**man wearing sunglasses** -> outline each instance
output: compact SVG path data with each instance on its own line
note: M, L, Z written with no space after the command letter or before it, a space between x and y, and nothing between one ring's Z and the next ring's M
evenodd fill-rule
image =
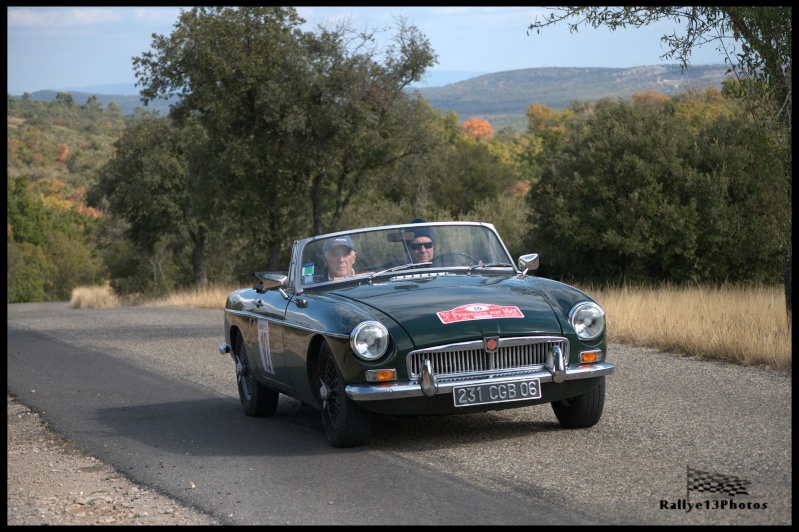
M422 227L414 231L414 238L408 242L408 248L411 258L415 263L428 262L432 262L435 252L435 240L432 228L426 227ZM409 223L425 223L425 220L417 218Z

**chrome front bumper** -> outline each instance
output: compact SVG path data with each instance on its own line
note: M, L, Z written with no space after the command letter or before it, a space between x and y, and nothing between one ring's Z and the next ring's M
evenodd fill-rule
M528 373L498 373L478 378L462 379L437 379L428 360L423 366L419 381L404 381L383 383L348 385L345 389L346 395L353 401L375 401L426 396L430 397L439 394L452 394L452 390L455 386L490 384L499 381L503 383L521 382L536 378L542 383L561 383L565 381L598 377L612 374L615 368L612 364L605 362L586 364L566 369L563 354L557 349L552 368ZM231 348L226 342L219 346L220 355L229 355L236 360Z
M472 386L497 382L508 383L527 381L536 377L542 384L551 382L560 383L570 380L591 378L612 374L615 368L612 364L605 362L600 362L589 364L584 364L574 368L564 368L562 359L552 368L523 374L515 373L511 376L506 374L487 375L480 378L450 380L438 380L430 370L430 366L425 364L419 381L407 381L384 383L347 385L345 389L347 396L354 401L375 401L426 396L430 397L439 394L451 394L454 387L467 385Z

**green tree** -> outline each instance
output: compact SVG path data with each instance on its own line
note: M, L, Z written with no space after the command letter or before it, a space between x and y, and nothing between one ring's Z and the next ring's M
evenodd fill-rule
M152 287L150 271L146 269L148 253L128 238L129 224L120 217L105 216L100 225L96 236L98 253L107 269L111 288L119 295L152 294L158 292Z
M689 88L682 94L670 100L675 114L689 122L692 126L692 131L696 134L700 130L716 120L720 114L732 115L741 106L731 98L725 98L719 89L709 88L702 92Z
M335 224L354 196L360 193L378 169L425 147L422 136L414 134L416 124L424 117L417 102L405 89L435 61L428 43L413 26L400 25L393 45L379 50L373 33L356 34L347 24L319 29L317 33L300 31L302 20L292 7L199 7L182 12L175 31L168 37L154 36L152 50L133 60L145 101L177 95L180 100L171 111L176 120L195 115L208 133L216 173L210 189L226 191L216 195L219 210L232 203L237 205L237 219L242 221L242 229L252 231L261 248L269 250L268 268L276 269L289 239L304 229L319 233ZM310 212L310 217L297 216L297 212Z
M660 37L668 49L661 58L668 59L676 58L684 68L688 67L693 49L713 42L741 82L739 96L745 99L753 116L758 124L764 141L758 144L768 147L763 154L779 162L773 169L773 173L762 177L770 182L770 189L773 194L771 205L782 207L765 210L760 218L760 222L776 228L780 232L783 245L784 282L787 316L790 323L792 315L792 227L791 221L792 159L792 8L788 6L679 6L645 7L634 6L614 7L564 7L542 20L536 19L528 28L539 33L542 28L576 17L578 22L568 24L571 32L577 32L581 24L596 28L604 25L612 30L629 26L641 27L662 19L670 19L685 25L685 33L679 36L677 32Z
M26 242L38 247L46 242L49 225L44 204L39 196L33 193L29 184L27 175L14 178L7 177L7 210L8 240L18 242Z
M90 240L94 227L93 216L79 212L75 205L60 197L63 193L63 183L53 179L40 181L32 185L26 176L8 179L8 199L7 206L8 228L8 273L7 285L9 302L66 300L70 298L72 289L81 284L97 284L103 276L102 266L95 256Z
M55 97L50 103L51 108L60 108L71 109L76 107L77 105L72 95L68 93L58 92Z
M529 195L533 229L529 249L539 250L543 259L542 272L557 272L561 277L611 281L617 275L630 280L663 279L680 280L691 274L696 251L698 215L696 202L691 193L696 174L689 163L693 142L688 125L671 114L655 108L606 99L600 101L584 125L569 127L566 148L551 158L538 183L534 183Z
M48 295L48 300L63 301L68 301L71 297L73 289L79 286L92 286L101 284L104 277L105 272L101 264L93 255L93 250L85 241L69 237L62 233L54 232L49 236L45 251L47 256L54 267L53 272L47 279Z
M563 149L565 141L565 124L574 118L578 111L571 109L567 109L561 112L554 111L547 106L537 102L527 107L526 115L528 123L526 132L515 145L513 150L515 158L526 171L523 172L528 180L532 181L538 178L548 158ZM580 116L584 116L591 109L583 109Z
M433 202L446 209L455 217L459 217L475 208L478 204L496 197L513 186L519 177L515 166L510 162L501 160L501 155L497 152L493 152L488 144L468 138L464 135L448 149L439 153L445 170L436 174L428 185Z
M766 210L774 208L770 203L775 200L790 201L786 196L773 194L770 181L761 178L765 175L774 175L774 165L780 165L779 160L763 155L767 148L763 144L765 139L758 134L757 125L745 111L739 108L734 114L720 113L715 120L701 129L696 136L695 165L702 177L701 187L696 193L701 202L702 226L697 245L701 252L697 266L702 277L718 280L778 283L781 275L780 260L782 241L778 228L770 224L761 225L752 221L764 218ZM776 208L788 208L783 205Z
M522 187L508 189L503 193L476 204L473 209L459 218L463 220L492 223L501 236L512 257L516 259L521 255L532 251L525 249L529 228L525 222L530 216L530 209L525 196L526 188Z
M27 242L16 242L10 241L7 247L7 303L34 302L48 301L46 287L55 272L55 267L45 255L41 246L37 246Z
M99 100L96 95L91 95L87 100L83 107L88 110L93 111L102 111L102 104Z
M458 115L452 111L443 115L438 111L430 114L433 120L428 120L424 126L430 139L436 139L430 144L431 149L402 159L398 164L381 173L379 179L381 196L396 204L407 201L411 209L408 220L419 217L433 221L461 218L480 204L488 202L512 188L523 176L523 166L519 163L511 145L504 139L473 139L459 123ZM389 223L396 223L404 220L396 218Z
M529 195L532 231L527 247L542 254L542 272L564 278L608 282L623 280L645 282L650 280L728 282L774 282L779 279L780 233L772 226L753 224L772 197L768 182L759 178L780 163L762 155L762 137L758 137L755 122L739 107L733 114L711 102L707 104L711 112L696 108L698 115L707 117L715 111L717 117L694 134L695 122L675 113L672 102L637 98L631 103L601 99L586 119L571 122L566 131L566 148L552 156L539 181L534 183Z
M97 183L90 192L90 203L98 205L105 201L110 214L122 217L130 223L129 235L135 243L150 251L163 236L186 234L193 244L192 261L195 286L207 286L208 280L204 257L204 251L208 228L214 221L215 212L210 207L214 192L205 187L208 174L202 160L207 144L203 131L196 123L185 121L182 128L167 119L148 117L128 128L116 144L116 155L101 170Z
M107 105L107 109L110 114L114 116L118 116L122 114L121 108L119 106L116 102L112 101Z

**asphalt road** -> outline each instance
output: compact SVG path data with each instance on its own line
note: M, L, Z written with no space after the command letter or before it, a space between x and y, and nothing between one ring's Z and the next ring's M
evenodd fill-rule
M283 396L274 418L246 418L237 400L232 361L216 352L222 340L222 311L157 307L72 310L64 303L8 304L8 392L41 413L52 428L130 477L232 524L535 525L539 524L792 525L792 383L790 375L611 344L608 357L618 368L608 379L604 416L597 426L581 430L562 429L548 405L490 413L424 418L376 417L369 446L342 450L327 446L318 412ZM687 489L687 467L746 481L746 494L704 493Z

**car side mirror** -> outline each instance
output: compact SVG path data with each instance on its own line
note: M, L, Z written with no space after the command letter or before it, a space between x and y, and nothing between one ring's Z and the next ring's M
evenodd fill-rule
M283 274L266 272L253 272L253 275L258 281L253 288L256 292L263 293L269 290L286 288L288 285L288 276Z
M522 270L520 277L524 277L528 271L536 270L539 266L539 255L536 253L533 253L520 256L518 260L518 266L520 270Z

